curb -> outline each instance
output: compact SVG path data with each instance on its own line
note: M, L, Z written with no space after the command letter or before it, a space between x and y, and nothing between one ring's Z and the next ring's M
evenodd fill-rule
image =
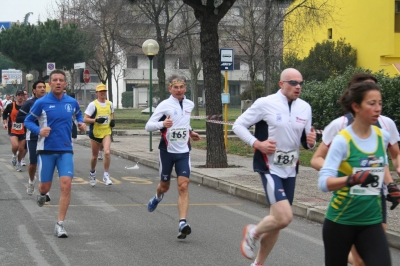
M235 184L213 178L203 174L196 173L192 171L190 179L192 182L230 194L239 197L264 205L269 206L264 193L260 193L254 190ZM293 202L292 207L293 214L299 217L305 218L305 219L323 224L325 217L325 212L318 209L307 206L297 202ZM116 155L134 162L140 161L140 164L150 167L157 170L159 167L158 161L145 159L123 152L111 149L110 150L111 154ZM387 230L386 234L389 246L393 248L400 249L400 234L393 231ZM86 141L76 142L76 143L90 148L90 144ZM175 177L175 172L171 174Z

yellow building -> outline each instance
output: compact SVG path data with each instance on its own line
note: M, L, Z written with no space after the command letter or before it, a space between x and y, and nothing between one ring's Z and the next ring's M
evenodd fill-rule
M330 0L331 8L329 14L333 20L328 19L320 27L305 28L301 31L295 26L285 25L285 40L294 39L289 36L302 36L294 41L287 44L285 51L296 51L301 58L306 57L311 49L317 42L321 43L326 40L337 41L342 38L354 48L357 50L357 66L369 69L375 72L383 69L387 73L392 76L400 73L400 0ZM294 12L289 15L287 21L301 21L297 19L293 16L306 16L299 7L298 12ZM296 0L288 10L289 10L305 0ZM326 2L326 0L313 0L315 1ZM314 24L310 21L310 25Z

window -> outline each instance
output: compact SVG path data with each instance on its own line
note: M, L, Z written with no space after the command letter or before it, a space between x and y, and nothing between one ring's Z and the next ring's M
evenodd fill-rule
M395 20L394 18L395 22L395 26L394 24L395 31L396 33L400 33L400 1L395 1Z
M179 60L179 69L189 69L189 62L188 57L180 57Z
M234 70L240 70L240 60L237 56L235 59L234 57Z
M240 17L242 16L241 11L242 10L238 7L232 7L230 11L231 16L236 17Z
M332 28L328 28L328 40L332 40Z
M235 85L229 85L229 93L232 95L230 96L235 96L240 95L240 87L241 86L237 85L233 84Z
M154 69L158 69L158 60L157 56L154 56L152 60L153 68Z
M90 82L95 83L100 83L100 80L98 76L97 77L97 73L96 75L91 75L90 78L91 79Z
M131 55L127 57L127 68L138 68L138 57L133 55Z

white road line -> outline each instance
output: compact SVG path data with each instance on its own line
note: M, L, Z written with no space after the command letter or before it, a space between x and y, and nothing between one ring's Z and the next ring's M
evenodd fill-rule
M18 227L19 235L19 239L24 243L28 250L30 255L32 258L34 263L33 264L44 266L51 266L45 259L42 255L42 253L37 249L35 240L30 236L25 225L19 225Z
M17 172L12 172L1 177L9 187L12 192L19 200L21 204L33 219L39 214L42 219L48 219L47 215L42 209L37 207L35 201L29 200L22 200L22 195L18 191L17 187L21 185L19 180L15 179L15 175L16 176L22 175ZM66 266L71 266L67 257L58 247L56 240L58 238L53 235L47 236L39 226L37 226L43 235L43 237L45 240L53 250L58 257L61 262ZM29 244L34 241L28 240L24 241L27 234L22 234L20 238L25 244L28 241ZM35 246L30 245L28 248L31 249L35 249ZM4 167L4 166L8 167L8 165L0 165L0 167ZM41 263L37 265L42 265Z
M323 241L310 236L299 232L295 230L288 228L286 228L280 231L291 234L320 246L323 246ZM264 217L260 217L248 214L248 213L238 210L228 206L217 206L224 209L235 213L243 216L249 218L253 219L253 220L258 222Z

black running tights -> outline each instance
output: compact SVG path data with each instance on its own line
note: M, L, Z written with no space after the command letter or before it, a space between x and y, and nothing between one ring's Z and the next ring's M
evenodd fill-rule
M323 226L323 238L325 253L325 266L347 266L348 255L353 244L355 245L357 250L364 262L368 266L391 266L390 252L385 233L381 224L362 226L345 225L336 223L329 220L325 219Z

